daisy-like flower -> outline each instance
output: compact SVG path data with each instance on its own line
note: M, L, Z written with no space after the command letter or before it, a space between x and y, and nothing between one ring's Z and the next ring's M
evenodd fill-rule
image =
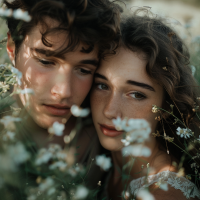
M148 190L144 189L140 189L138 193L137 194L137 198L143 200L155 200L155 198L153 196Z
M31 21L31 17L27 11L24 11L19 8L19 9L13 11L13 17L16 19L22 20L26 22L27 22Z
M151 154L151 150L143 145L141 144L134 144L136 145L132 145L122 148L122 154L123 156L127 156L131 155L137 157L143 156L145 157L149 157Z
M65 128L64 124L62 124L58 122L54 122L52 126L48 129L48 132L51 134L55 134L57 136L62 136L63 134L63 132Z
M184 137L186 139L191 138L189 137L193 135L191 133L192 131L190 129L186 128L184 129L183 127L183 129L179 127L177 129L177 133L176 131L177 135L179 135L182 139Z
M85 199L87 196L89 192L87 188L83 186L78 186L78 187L75 193L74 198L77 199Z
M90 110L86 108L87 109L83 109L77 106L78 105L75 105L71 106L71 111L72 115L74 115L76 117L84 117L88 116L88 115L90 112Z
M22 73L16 68L11 66L11 72L15 75L17 83L19 84L17 85L21 85L21 83Z
M157 106L156 105L152 105L152 111L153 113L157 113L159 110Z
M96 156L96 164L101 167L104 171L107 171L111 166L111 159L107 157L104 155L98 155L100 156Z

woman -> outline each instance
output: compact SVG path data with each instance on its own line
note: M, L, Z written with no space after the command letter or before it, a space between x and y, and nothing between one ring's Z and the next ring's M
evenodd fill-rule
M187 49L179 37L175 34L173 30L167 26L159 19L154 18L134 16L128 18L121 23L121 44L118 49L116 55L109 57L102 62L95 75L94 86L91 95L91 107L94 124L100 141L103 147L111 151L113 160L114 169L110 178L107 190L110 199L121 199L122 191L130 189L129 195L125 195L126 198L133 199L138 195L138 199L143 198L139 192L141 188L149 187L149 191L153 195L155 199L163 200L168 199L196 199L200 198L200 193L194 184L197 180L199 160L195 153L195 148L191 149L190 141L198 142L190 130L194 131L198 126L198 121L194 112L198 109L198 94L196 90L197 85L192 75L188 60L189 56ZM113 124L112 120L119 117L123 119L128 118L135 118L144 119L148 121L151 127L151 138L144 143L151 151L151 155L148 157L141 156L134 160L134 164L130 171L128 182L130 187L126 187L124 180L119 172L128 168L123 166L124 160L128 161L132 160L131 156L124 158L121 153L123 145L122 140L124 136L122 131L116 129ZM154 170L149 173L150 176L145 183L145 177L146 171L151 168ZM168 188L162 188L159 182L162 180L168 184ZM183 167L188 178L183 177ZM189 166L193 163L197 163L192 168ZM186 160L182 163L184 156ZM152 111L152 104L157 106L154 106ZM197 170L195 175L190 175L195 174L194 170Z

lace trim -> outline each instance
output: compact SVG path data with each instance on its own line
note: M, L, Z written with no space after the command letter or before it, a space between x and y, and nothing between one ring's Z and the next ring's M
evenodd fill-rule
M192 197L193 198L195 198L196 195L199 199L200 197L200 192L194 183L193 183L184 177L177 177L177 173L169 171L164 171L154 175L150 175L146 178L147 177L142 177L131 181L129 185L130 189L132 194L136 196L136 195L141 188L143 188L148 187L154 183L159 182L164 182L169 184L173 188L181 190L186 198L188 199Z

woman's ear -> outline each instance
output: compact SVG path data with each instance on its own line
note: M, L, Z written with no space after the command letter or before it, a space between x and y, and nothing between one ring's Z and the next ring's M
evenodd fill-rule
M11 36L10 32L7 33L7 39L8 37L7 42L7 52L10 59L14 66L15 66L15 44Z

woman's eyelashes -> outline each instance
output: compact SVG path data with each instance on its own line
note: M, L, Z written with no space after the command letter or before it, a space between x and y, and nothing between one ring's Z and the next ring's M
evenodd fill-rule
M139 92L131 92L133 93L129 93L129 97L130 96L135 99L138 100L142 100L146 98L147 97L143 94Z

